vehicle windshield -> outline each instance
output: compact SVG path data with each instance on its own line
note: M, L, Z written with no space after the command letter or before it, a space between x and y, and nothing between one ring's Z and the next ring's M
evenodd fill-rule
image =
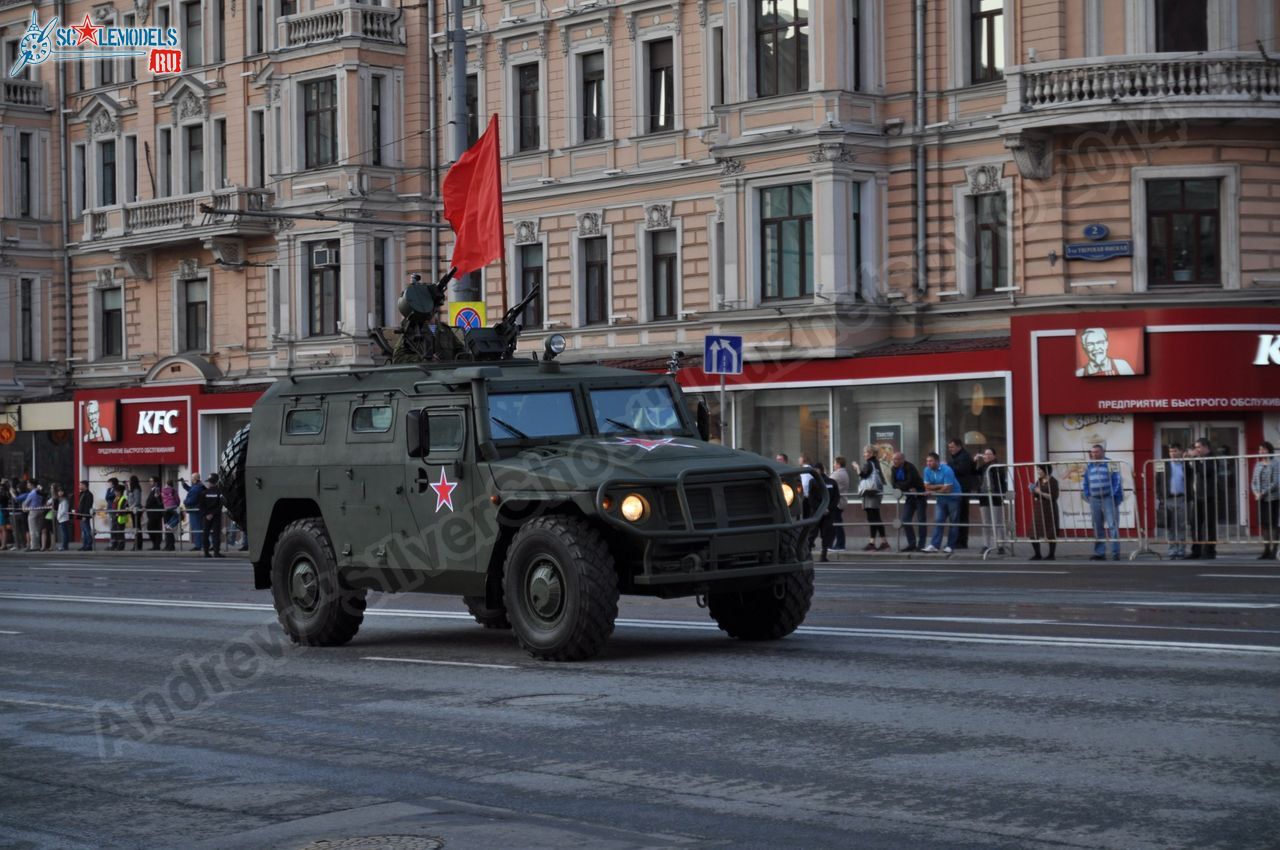
M589 394L591 407L597 430L602 434L621 433L648 433L679 434L685 431L669 386L605 389L590 389Z
M496 440L541 438L578 435L582 433L571 391L535 392L490 393L488 398L491 435Z

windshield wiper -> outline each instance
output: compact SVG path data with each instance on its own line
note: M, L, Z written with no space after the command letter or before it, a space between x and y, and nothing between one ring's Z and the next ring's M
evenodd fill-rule
M640 430L624 422L606 417L605 416L604 421L623 429L631 433L637 434L642 433Z
M510 432L519 439L530 439L528 435L516 428L512 425L497 417L491 416L491 420Z

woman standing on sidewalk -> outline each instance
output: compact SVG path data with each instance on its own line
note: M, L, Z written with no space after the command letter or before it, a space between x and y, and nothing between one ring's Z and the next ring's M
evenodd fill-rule
M143 545L143 493L139 478L135 475L130 476L127 497L127 506L132 518L135 535L134 551L142 551Z
M1280 532L1276 529L1280 523L1280 460L1274 456L1274 445L1267 440L1260 443L1258 454L1265 455L1255 463L1251 479L1251 491L1258 504L1259 523L1264 543L1264 550L1258 559L1265 560L1280 558Z
M175 531L180 523L178 508L179 503L177 494L176 481L171 479L161 490L161 499L164 511L163 518L164 530L164 551L175 551Z
M1049 464L1043 464L1038 467L1039 475L1036 481L1029 486L1032 496L1032 518L1033 556L1030 560L1042 560L1040 545L1042 541L1048 543L1048 552L1046 560L1055 560L1060 515L1058 503L1059 493L1059 485Z
M71 504L67 493L63 487L59 486L55 488L55 520L57 524L58 538L57 550L62 551L68 551L71 537Z
M864 448L864 461L859 470L860 478L858 489L869 524L869 543L863 547L863 551L882 551L890 549L880 510L884 486L876 448L867 444ZM877 535L880 539L880 545L876 544Z

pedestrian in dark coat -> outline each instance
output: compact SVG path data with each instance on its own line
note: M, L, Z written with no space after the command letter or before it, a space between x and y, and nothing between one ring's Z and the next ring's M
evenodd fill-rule
M1032 560L1042 560L1040 542L1047 542L1048 548L1047 560L1055 560L1056 548L1060 525L1059 500L1059 484L1055 477L1049 464L1043 464L1038 467L1038 479L1029 486L1032 500L1031 515L1032 520L1033 554Z
M224 557L221 552L222 524L222 516L224 500L220 489L218 473L211 473L208 478L208 482L201 496L200 511L203 521L203 551L206 558L211 557L210 551L212 547L212 557L220 558Z
M959 502L958 532L955 549L968 549L970 514L970 494L980 492L980 480L974 460L959 438L953 437L947 443L948 459L947 463L958 480L965 495Z
M1194 442L1195 456L1187 465L1191 502L1190 506L1192 538L1193 543L1189 559L1215 559L1218 528L1218 463L1207 440L1201 437Z

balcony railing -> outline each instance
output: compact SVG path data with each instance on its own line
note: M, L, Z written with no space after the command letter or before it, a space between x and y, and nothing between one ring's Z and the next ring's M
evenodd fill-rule
M273 219L237 217L237 211L270 211L273 194L269 190L228 188L202 193L130 203L124 206L86 211L83 222L85 239L97 243L126 238L131 244L140 238L147 242L170 241L189 230L194 238L216 235L250 235L270 232ZM225 214L211 214L201 211L201 205L231 211ZM88 245L83 247L97 249L98 245Z
M345 6L326 8L281 18L281 44L287 48L299 47L347 37L356 37L374 41L395 43L399 41L398 25L400 17L399 10L376 7Z
M29 107L40 108L44 107L44 87L42 83L23 80L4 80L0 87L0 103L7 106Z
M1209 54L1192 57L1154 54L1110 59L1063 60L1009 68L1010 106L1023 113L1065 107L1083 107L1131 104L1192 105L1205 102L1229 102L1280 101L1280 65L1267 62L1255 54Z

